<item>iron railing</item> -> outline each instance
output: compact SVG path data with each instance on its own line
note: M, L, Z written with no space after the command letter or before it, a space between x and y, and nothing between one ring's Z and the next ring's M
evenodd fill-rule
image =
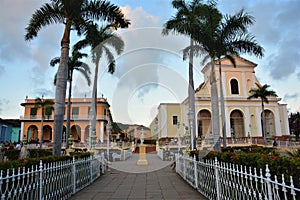
M282 177L272 176L267 165L264 171L261 169L235 165L227 163L218 162L216 158L214 161L196 161L196 158L193 159L188 157L184 157L180 155L177 159L176 164L176 172L181 175L183 179L196 189L203 195L209 199L218 200L224 199L237 200L243 199L256 200L299 200L300 198L300 189L295 187L293 178L290 176L288 181L283 174ZM294 180L298 183L300 180Z
M74 156L71 161L63 161L46 164L40 161L39 165L33 166L30 168L22 168L3 170L0 171L0 196L1 200L8 199L15 200L27 200L36 199L40 200L49 199L68 199L69 197L90 184L100 177L100 174L105 172L106 168L106 163L104 159L104 155L92 157L75 160Z

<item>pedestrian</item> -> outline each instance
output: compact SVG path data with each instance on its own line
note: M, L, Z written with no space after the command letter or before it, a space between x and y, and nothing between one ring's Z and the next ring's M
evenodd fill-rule
M278 145L278 138L276 137L273 142L273 147L277 147Z

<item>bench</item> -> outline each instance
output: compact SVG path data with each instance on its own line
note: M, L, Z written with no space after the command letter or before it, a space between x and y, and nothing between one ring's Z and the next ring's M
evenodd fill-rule
M121 160L121 155L116 153L113 153L112 155L113 161L114 163L116 158L117 159Z

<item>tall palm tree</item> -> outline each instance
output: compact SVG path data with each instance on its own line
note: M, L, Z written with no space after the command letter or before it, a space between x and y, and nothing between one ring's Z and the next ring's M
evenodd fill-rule
M42 7L35 11L31 18L27 27L26 28L25 40L31 40L36 37L41 28L53 24L64 24L64 29L61 41L61 57L57 74L57 83L55 95L54 135L53 155L61 155L61 138L63 126L66 91L68 72L68 60L69 54L70 34L71 30L76 30L79 36L85 28L88 21L98 20L102 20L115 23L119 27L124 28L128 27L130 23L129 20L125 19L124 15L119 7L104 0L50 0L50 3L45 3Z
M113 50L119 55L123 52L124 48L124 43L120 36L113 32L115 30L118 28L115 24L109 24L105 26L99 27L95 24L90 24L85 38L77 43L74 47L76 49L80 49L89 46L91 47L91 50L93 61L95 64L95 69L93 85L92 94L92 99L91 112L90 110L92 116L90 133L89 137L90 141L90 148L93 148L92 140L91 136L95 137L96 133L96 127L97 105L96 107L97 101L97 87L98 79L99 63L102 56L105 55L108 62L108 72L114 73L115 69L115 60Z
M249 25L253 24L254 18L250 15L242 10L232 16L224 16L216 9L215 4L211 4L206 7L208 9L203 16L203 20L194 36L197 43L195 46L187 47L184 51L186 58L186 54L190 54L192 48L196 55L200 54L205 56L204 61L210 58L211 72L211 86L212 101L211 99L213 115L213 128L215 147L216 151L220 151L219 132L219 122L218 99L215 71L215 64L219 64L220 92L221 111L222 121L223 146L226 147L226 126L225 111L224 96L223 92L221 64L222 60L221 58L224 57L230 60L234 66L236 66L235 59L235 55L239 55L241 53L247 53L262 57L263 55L263 48L257 44L252 35L247 32L247 29Z
M192 33L196 32L197 26L199 22L199 16L201 16L204 5L198 0L194 0L190 2L186 2L185 0L173 0L172 5L177 11L174 16L173 16L164 24L164 28L162 32L163 35L167 35L171 32L176 34L180 34L190 36L190 46L194 46L194 41L192 37ZM196 146L196 142L195 138L196 134L195 123L195 94L193 76L193 52L189 57L189 85L188 89L189 103L189 111L192 116L189 116L189 120L191 132L191 149L194 149Z
M222 120L221 121L221 128L223 135L223 147L226 147L226 136L227 138L226 128L225 105L223 87L221 57L223 56L231 61L231 62L236 68L235 57L232 55L238 55L241 53L249 53L261 58L263 55L263 48L255 42L254 37L248 33L247 28L254 23L254 18L243 10L242 10L232 16L225 16L222 21L217 35L216 36L216 51L219 68L219 82L220 94L221 116Z
M79 52L74 50L71 57L69 57L68 64L68 79L69 83L68 96L67 116L66 138L66 144L68 148L68 140L70 133L70 119L71 105L72 87L73 79L73 75L74 69L78 71L84 76L87 81L87 82L90 87L91 81L90 76L91 72L89 66L85 63L79 60L83 58L83 57L87 57L87 54ZM54 57L50 62L50 66L54 66L60 62L60 57ZM54 80L54 84L56 85L56 81L57 75L56 73Z
M205 55L205 60L210 59L211 71L210 83L211 87L211 96L212 118L212 130L214 138L214 142L215 146L214 147L216 151L221 151L220 146L220 135L219 130L220 132L218 98L218 94L216 82L215 65L214 61L216 57L215 38L216 31L218 28L222 19L222 15L216 7L216 4L212 2L212 3L205 5L201 16L198 24L196 24L196 28L194 32L192 32L192 39L193 37L198 45L192 45L184 49L184 58L186 58L188 54L189 56L192 54L198 55L200 54L201 56Z
M267 144L266 137L266 125L265 114L264 103L269 103L268 98L269 97L277 97L277 96L276 92L272 90L268 90L268 88L271 86L266 84L262 86L260 84L256 83L255 83L257 88L253 89L252 88L249 92L249 95L247 99L258 98L262 99L261 100L262 112L262 126L264 142L265 146Z
M40 136L39 140L40 142L40 147L38 148L42 148L43 138L43 126L44 120L46 115L50 115L49 110L47 109L53 110L53 106L54 104L53 100L48 99L44 99L42 95L42 98L39 98L39 97L35 99L35 109L37 110L41 109L41 113L42 113L41 117L41 121Z

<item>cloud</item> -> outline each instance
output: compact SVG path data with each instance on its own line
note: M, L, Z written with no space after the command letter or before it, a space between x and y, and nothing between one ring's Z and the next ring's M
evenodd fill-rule
M8 104L9 106L10 101L4 98L0 99L0 113L1 115L4 109L5 111Z
M299 97L299 94L295 93L293 94L285 94L284 97L285 100L296 99Z
M38 88L34 90L34 95L36 95L36 97L40 97L44 96L46 98L53 98L54 96L54 91L53 89L43 88Z
M0 66L0 76L4 74L5 72L5 67L1 65Z
M142 7L137 7L133 9L129 6L121 7L121 8L126 18L130 19L131 23L130 28L136 29L134 28L156 27L159 26L161 22L160 23L160 18L156 16L154 16L144 11Z
M289 0L285 1L274 0L256 1L249 1L245 0L235 1L224 0L219 2L219 7L221 8L222 12L232 14L243 8L254 17L256 21L253 26L250 27L250 31L255 35L257 42L265 48L265 57L259 61L259 65L263 68L264 74L269 73L272 78L278 80L284 80L294 73L299 72L300 68L299 62L300 48L299 50L300 42L300 12L297 10L300 6L300 1Z

